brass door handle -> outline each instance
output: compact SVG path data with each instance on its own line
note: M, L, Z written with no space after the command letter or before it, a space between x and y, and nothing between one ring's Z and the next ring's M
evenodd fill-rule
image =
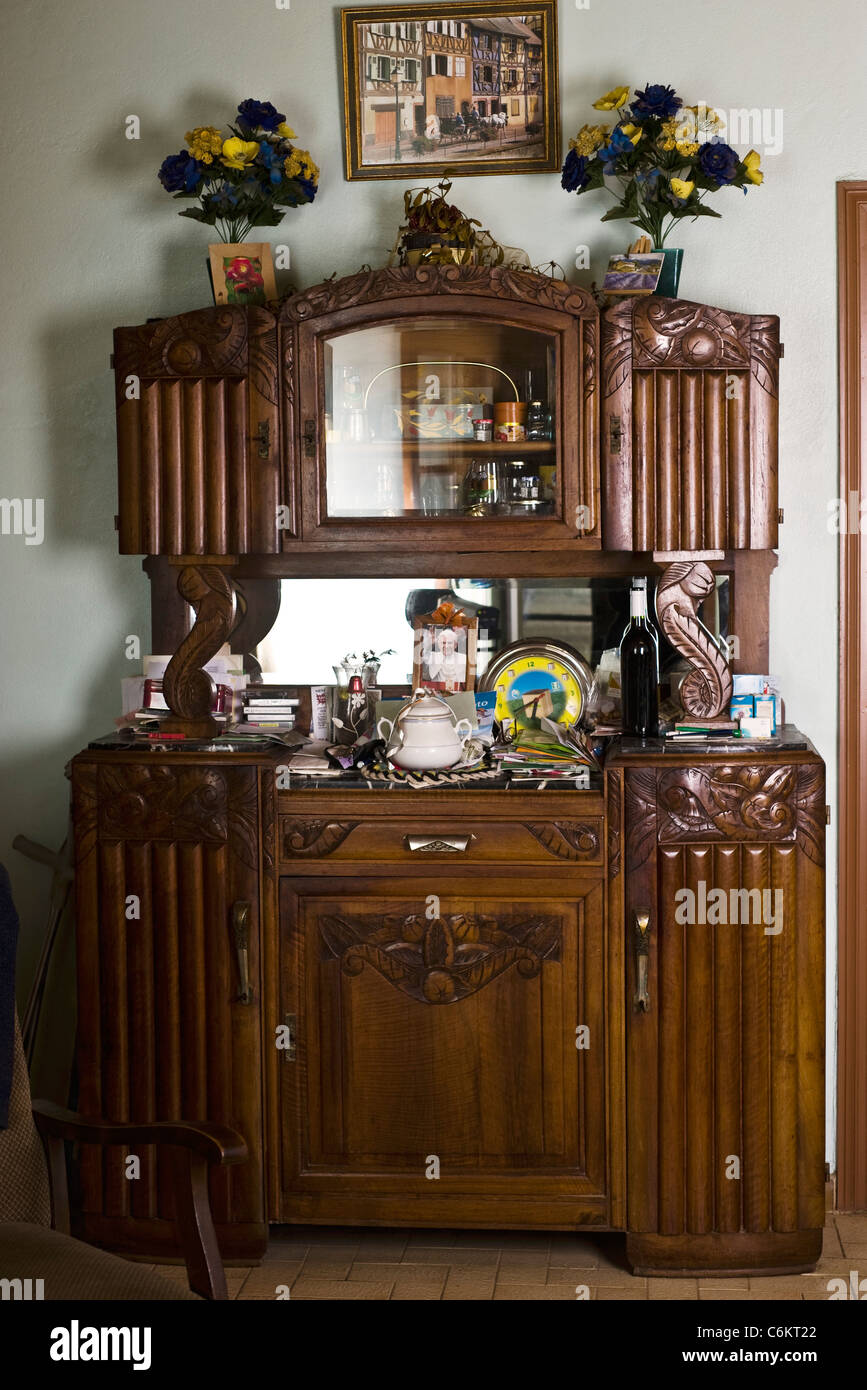
M471 834L461 835L415 835L409 834L404 837L404 845L410 852L419 853L461 853L466 852L473 838Z
M634 1008L638 1011L648 1011L650 1006L648 982L650 923L650 912L646 909L637 909L634 914L633 931L633 940L636 974L636 991L633 1001Z
M240 991L238 1002L249 1005L252 1001L253 995L249 977L249 928L250 902L238 901L232 907L232 926L233 940L238 969Z

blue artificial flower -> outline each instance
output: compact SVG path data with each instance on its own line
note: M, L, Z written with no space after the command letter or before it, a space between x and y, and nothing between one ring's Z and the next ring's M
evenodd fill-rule
M606 175L613 175L616 171L616 162L619 156L634 150L633 142L623 132L620 127L616 127L613 132L608 143L598 151L598 156L603 162L603 170Z
M719 186L731 184L736 176L740 160L735 151L728 145L718 139L703 145L698 156L703 173Z
M650 84L642 91L637 91L630 107L633 119L640 122L654 116L664 120L673 117L683 104L681 99L676 95L673 88L660 84Z
M269 177L272 184L277 184L281 182L284 176L284 170L285 154L279 151L277 147L267 142L262 142L257 158L269 173Z
M566 157L562 170L561 185L564 190L580 192L586 187L590 179L590 175L588 171L588 159L584 156L579 156L573 148Z
M271 102L261 102L251 99L241 102L238 108L238 117L240 122L252 131L259 128L269 131L275 131L279 125L286 121L286 114L279 113Z
M191 194L198 190L205 173L205 166L198 161L185 149L174 155L167 157L163 162L158 173L159 180L167 191L173 193L180 192Z
M657 169L637 172L635 176L636 181L642 188L646 196L652 197L656 190L657 183L661 175L661 171Z

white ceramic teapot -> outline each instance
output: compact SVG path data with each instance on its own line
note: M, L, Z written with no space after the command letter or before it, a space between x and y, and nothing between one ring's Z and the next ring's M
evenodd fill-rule
M472 727L467 719L456 721L452 710L443 698L429 691L419 688L391 721L384 717L379 720L377 730L379 737L387 740L386 754L390 761L405 769L434 771L451 767L460 761Z

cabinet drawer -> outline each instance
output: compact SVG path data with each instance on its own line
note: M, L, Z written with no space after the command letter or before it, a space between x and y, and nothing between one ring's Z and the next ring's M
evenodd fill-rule
M328 859L333 862L409 864L427 860L486 863L577 863L601 866L604 852L603 817L598 815L577 816L573 818L504 820L457 818L367 818L359 820L341 816L322 818L284 815L280 817L279 851L282 864L291 867L302 861Z

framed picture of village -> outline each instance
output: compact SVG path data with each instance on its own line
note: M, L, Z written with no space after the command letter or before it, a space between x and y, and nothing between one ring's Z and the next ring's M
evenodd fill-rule
M449 176L556 171L560 166L556 0L537 0L533 6L502 2L436 3L341 9L344 75L346 171L347 179L412 177L449 171Z

